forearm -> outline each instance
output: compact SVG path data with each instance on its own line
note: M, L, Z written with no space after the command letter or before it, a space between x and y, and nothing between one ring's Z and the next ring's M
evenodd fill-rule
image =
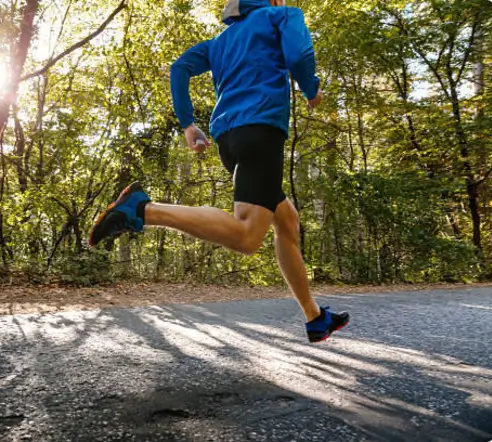
M315 66L316 68L314 52L307 55L292 66L291 65L290 71L294 79L298 84L307 99L310 100L316 97L319 88L320 80L315 74Z

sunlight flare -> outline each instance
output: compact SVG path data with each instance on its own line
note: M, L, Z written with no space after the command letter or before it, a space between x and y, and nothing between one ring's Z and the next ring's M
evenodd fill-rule
M6 62L2 60L0 60L0 96L4 95L6 91L8 83L8 67Z

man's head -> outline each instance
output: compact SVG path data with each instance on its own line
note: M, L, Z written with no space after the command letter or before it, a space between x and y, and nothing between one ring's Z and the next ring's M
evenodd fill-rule
M251 11L262 8L270 4L272 6L285 6L286 0L229 0L223 12L222 20L225 24L230 25L235 22L248 15Z

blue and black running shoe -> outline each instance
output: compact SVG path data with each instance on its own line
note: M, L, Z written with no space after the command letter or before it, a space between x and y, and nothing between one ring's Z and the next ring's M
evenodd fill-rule
M306 328L308 336L310 342L319 342L328 339L333 332L341 329L347 325L349 321L349 313L347 312L333 313L329 311L329 307L320 307L321 314L315 319L306 323Z
M89 244L92 248L105 238L118 236L126 232L142 232L144 225L143 215L139 217L139 213L143 214L144 205L151 200L143 190L140 182L134 182L124 189L117 200L111 203L99 217L91 231L89 238Z

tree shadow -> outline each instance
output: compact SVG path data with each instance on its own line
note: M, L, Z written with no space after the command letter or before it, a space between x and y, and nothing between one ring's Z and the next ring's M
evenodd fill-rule
M431 339L427 344L417 335L402 342L398 336L416 323L429 327L417 310L403 300L392 303L393 311L405 311L396 322L391 320L387 297L368 296L344 299L356 317L363 317L369 324L377 315L390 317L381 329L359 321L327 343L315 346L306 343L301 318L293 300L273 300L126 309L106 309L96 312L69 312L50 315L22 315L0 318L2 357L0 361L0 391L8 407L0 408L0 438L14 441L28 434L34 440L225 441L355 441L374 440L397 441L486 441L492 439L492 364L476 353L489 346L487 341L466 350L452 346L441 352L441 341ZM456 310L453 303L444 307L440 332L453 336L446 324L448 313ZM463 320L457 316L450 316L458 324ZM488 306L489 300L474 305ZM344 300L330 297L329 302Z

